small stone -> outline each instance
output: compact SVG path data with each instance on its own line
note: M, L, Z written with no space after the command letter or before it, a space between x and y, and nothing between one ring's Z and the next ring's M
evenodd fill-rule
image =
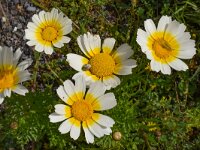
M6 40L5 43L9 48L11 45L11 41L10 40Z
M25 18L23 16L19 16L19 20L24 23L26 22Z
M114 132L112 136L115 141L117 141L121 140L122 136L121 132L117 131L118 132Z
M19 3L19 0L14 0L14 3L17 4Z
M24 5L25 9L26 7L30 7L30 4L27 2L26 1Z
M17 13L17 11L12 9L11 12L12 15L16 15Z
M16 33L15 31L16 36L19 38L23 37L22 36L22 33L17 31Z
M22 24L19 23L17 26L17 29L22 29Z
M2 17L2 22L6 22L7 21L6 17Z
M14 27L13 32L16 32L18 28L16 27Z
M30 12L35 12L36 11L36 7L30 6L25 9Z

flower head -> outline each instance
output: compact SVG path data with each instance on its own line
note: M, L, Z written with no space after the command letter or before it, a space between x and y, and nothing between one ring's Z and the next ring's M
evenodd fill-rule
M99 36L100 35L93 35L88 32L87 34L81 35L77 38L77 41L79 46L81 50L85 55L87 57L83 57L79 55L75 54L68 54L67 57L67 62L68 60L70 66L76 70L80 72L76 74L75 74L73 78L76 78L80 76L84 76L85 80L86 80L87 84L91 84L93 82L99 81L103 82L107 89L113 88L120 84L120 79L114 74L121 75L127 75L132 73L132 68L136 67L136 61L132 59L128 59L133 55L133 51L131 48L128 44L123 44L119 47L118 47L116 51L112 51L115 43L115 39L113 38L106 38L103 43L102 48L101 47L101 40Z
M1 104L6 96L10 97L11 95L11 91L21 95L25 95L28 91L25 87L20 84L21 83L25 81L30 79L30 73L26 69L31 65L32 61L33 60L29 59L25 60L18 64L18 61L22 53L20 49L17 49L15 53L9 48L7 47L0 47L0 104Z
M188 69L188 66L182 61L178 58L186 59L190 59L194 56L196 52L195 45L195 41L190 39L191 37L189 33L185 31L186 27L185 25L178 22L176 20L172 21L171 17L166 16L162 16L159 21L157 28L151 19L147 19L144 23L145 28L146 32L140 29L138 29L137 36L137 42L141 47L142 51L147 55L147 58L151 60L151 61L150 65L152 70L157 72L161 71L164 74L171 74L171 67L176 70L179 71L184 71Z
M27 26L29 28L25 30L25 36L29 41L26 43L30 46L35 46L35 50L39 52L43 51L47 54L52 54L53 52L53 46L60 48L64 46L64 43L69 43L70 39L71 38L64 36L72 31L72 21L61 12L59 14L57 9L52 9L52 11L50 12L41 11L38 15L36 14L33 15L32 20L34 22L29 22Z
M100 82L93 83L86 93L86 83L83 77L75 79L75 86L70 80L66 80L63 84L65 86L60 86L57 90L58 96L68 105L60 104L55 105L55 113L49 114L50 122L57 122L64 121L60 126L58 130L63 134L70 132L70 136L75 140L79 137L81 130L82 125L87 143L94 143L94 136L99 138L105 135L109 135L112 131L111 128L115 122L113 119L107 116L100 114L95 111L107 110L112 108L117 105L115 97L113 93L105 93L106 89L104 85Z

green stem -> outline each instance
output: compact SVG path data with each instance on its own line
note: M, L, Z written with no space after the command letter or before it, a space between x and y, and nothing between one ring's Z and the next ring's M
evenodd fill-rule
M189 78L189 81L192 81L200 72L200 66L199 66L191 78Z
M37 81L37 75L38 71L39 61L42 55L42 53L39 53L39 56L37 52L34 53L36 62L34 66L33 79L33 84L36 89L36 81L37 83L36 79Z
M148 140L147 136L145 132L143 132L142 135L143 137L148 150L151 150L151 147Z
M48 68L55 77L62 83L64 82L58 75L50 66L47 62L45 58L47 68Z

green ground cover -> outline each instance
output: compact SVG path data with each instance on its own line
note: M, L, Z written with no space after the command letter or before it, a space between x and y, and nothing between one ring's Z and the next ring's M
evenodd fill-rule
M155 0L81 0L77 1L73 0L32 0L34 4L47 11L54 7L61 10L74 22L73 26L73 30L69 35L72 39L69 44L65 44L64 48L56 49L56 55L49 56L35 52L34 55L35 61L32 71L33 79L26 85L33 91L29 93L25 97L13 94L11 98L6 98L4 108L0 116L0 149L16 148L17 149L64 149L122 149L134 150L138 149L165 150L192 150L200 149L200 80L199 76L200 70L200 0L165 0L161 1ZM137 60L138 66L133 69L133 75L120 77L122 82L117 88L111 90L115 94L118 104L116 107L111 110L102 112L115 120L115 124L112 129L114 134L116 132L121 132L121 139L117 140L111 135L100 138L96 138L94 144L86 144L83 132L81 133L81 137L75 141L70 138L69 134L61 135L58 130L59 124L50 123L48 117L54 110L54 105L62 102L56 94L55 89L61 84L61 80L71 79L75 72L61 56L71 52L82 54L77 44L76 40L77 36L88 31L100 35L102 39L109 37L114 37L117 42L115 48L123 43L128 43L133 48L134 52L133 58ZM152 18L157 23L162 15L167 15L183 23L187 26L187 31L191 33L192 37L196 42L197 54L190 60L185 61L189 67L188 71L180 72L173 70L172 75L165 75L151 71L149 65L150 62L142 52L140 47L136 42L137 28L143 28L145 19Z

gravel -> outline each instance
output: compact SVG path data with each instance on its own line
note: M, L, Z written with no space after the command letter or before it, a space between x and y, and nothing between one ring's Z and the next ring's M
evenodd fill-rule
M39 12L41 10L33 5L33 4L26 0L1 0L2 8L3 6L3 12L0 8L0 46L6 46L11 47L15 50L20 47L23 52L22 59L24 59L32 57L33 53L33 48L26 45L26 41L24 38L25 33L24 31L27 27L27 23L32 20L31 19L32 15Z

